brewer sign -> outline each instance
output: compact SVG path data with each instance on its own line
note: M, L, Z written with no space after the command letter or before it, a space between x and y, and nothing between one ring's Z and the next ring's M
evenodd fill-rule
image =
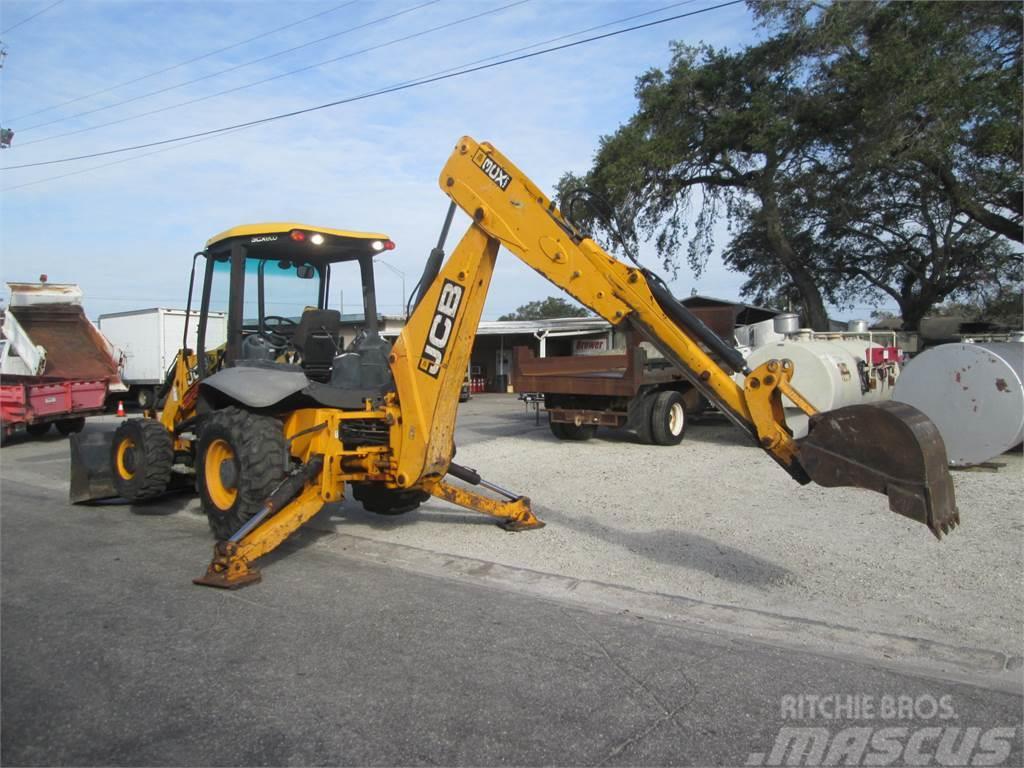
M608 351L607 338L601 338L599 339L577 339L573 341L573 355L589 355L602 354Z

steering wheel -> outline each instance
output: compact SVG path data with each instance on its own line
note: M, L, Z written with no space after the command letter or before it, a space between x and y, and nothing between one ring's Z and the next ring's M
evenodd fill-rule
M265 327L259 334L276 349L282 349L288 346L289 342L288 337ZM278 315L266 315L264 318L264 325L271 320L275 320L275 327L278 328L283 325L297 326L297 322L290 318Z

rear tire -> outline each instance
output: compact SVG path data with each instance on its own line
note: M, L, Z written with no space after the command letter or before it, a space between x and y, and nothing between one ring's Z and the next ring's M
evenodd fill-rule
M174 459L173 438L161 422L151 419L131 419L122 423L115 432L111 450L111 461L114 488L121 497L133 502L159 495L165 491L170 480Z
M78 417L76 418L62 419L56 422L56 427L59 433L66 436L81 432L85 425L85 417Z
M648 393L640 397L641 401L634 406L640 410L635 423L637 424L636 433L638 441L644 444L649 445L654 444L652 433L652 417L654 402L656 398L656 394Z
M254 414L236 407L228 407L214 413L203 427L197 452L196 477L202 507L212 531L219 540L227 539L255 514L285 476L284 458L287 449L281 422L273 417Z
M31 423L26 425L26 432L33 437L41 437L45 435L49 432L51 426L51 422L44 422L40 423Z
M655 397L651 413L651 438L656 445L669 446L678 445L684 437L686 424L686 415L683 396L678 392L673 390L667 390L658 393Z
M578 426L574 424L556 422L552 421L549 414L549 426L553 435L560 440L573 441L587 441L595 436L597 428L595 425L582 425Z
M351 487L353 498L360 501L366 511L376 514L393 516L407 513L419 507L421 503L429 498L429 494L423 491L415 490L400 490L366 484L353 484Z

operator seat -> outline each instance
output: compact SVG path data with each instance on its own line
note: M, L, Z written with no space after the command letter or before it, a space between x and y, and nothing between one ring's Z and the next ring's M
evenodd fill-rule
M304 312L291 338L291 345L302 354L302 368L312 381L326 382L330 379L333 360L339 351L338 339L341 328L340 311L331 309L311 309Z
M335 357L330 381L331 385L340 389L378 391L388 387L392 380L388 359L391 349L390 343L375 333L370 334L360 333L345 352Z

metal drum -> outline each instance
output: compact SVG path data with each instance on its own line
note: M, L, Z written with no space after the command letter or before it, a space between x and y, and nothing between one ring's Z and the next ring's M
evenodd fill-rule
M985 462L1019 444L1024 437L1024 343L1012 342L947 343L925 351L906 365L895 386L893 398L918 408L934 422L942 435L951 466L963 466Z

